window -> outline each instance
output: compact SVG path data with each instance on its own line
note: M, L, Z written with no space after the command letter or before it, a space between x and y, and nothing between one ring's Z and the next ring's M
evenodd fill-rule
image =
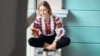
M27 14L28 18L34 11L35 13L36 7L36 0L28 0L28 6L27 11L28 9Z
M27 19L28 27L33 21L33 17L31 16L36 16L32 14L35 14L36 8L36 0L28 0L28 4L27 13ZM26 35L27 33L26 37L27 36L26 40L27 38L26 44L27 42L27 44L26 48L27 46L26 51L26 56L33 56L34 55L33 50L34 52L34 48L29 46L28 41L29 37L30 37L31 32L29 28L29 26L26 31L27 32ZM31 19L31 17L32 17L32 18Z

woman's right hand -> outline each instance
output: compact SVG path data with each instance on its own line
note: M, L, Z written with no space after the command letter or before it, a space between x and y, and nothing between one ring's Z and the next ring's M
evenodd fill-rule
M36 37L38 35L36 33L32 33L32 35Z
M33 29L32 30L32 35L36 37L39 37L39 32Z

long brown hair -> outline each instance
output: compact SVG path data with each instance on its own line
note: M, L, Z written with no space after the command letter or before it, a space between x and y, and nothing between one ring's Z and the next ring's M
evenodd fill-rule
M38 5L37 9L38 11L38 15L40 15L39 10L40 5L41 6L45 6L48 10L49 15L53 14L52 13L51 7L50 6L48 2L47 1L43 1Z

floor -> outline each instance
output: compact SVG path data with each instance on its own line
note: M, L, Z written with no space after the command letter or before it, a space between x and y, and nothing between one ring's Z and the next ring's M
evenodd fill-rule
M48 56L61 56L61 49L59 49L56 51L48 52ZM36 51L35 56L42 56L43 54L42 50L40 49L42 48L37 48ZM39 52L40 52L40 53L39 54Z

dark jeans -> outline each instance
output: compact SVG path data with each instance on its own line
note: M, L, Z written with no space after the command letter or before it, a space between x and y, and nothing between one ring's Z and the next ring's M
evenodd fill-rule
M54 41L56 34L55 34L51 36L48 36L40 35L40 37L38 38L31 37L28 41L29 45L35 47L43 47L43 46L45 42L51 44L52 44L53 40ZM57 44L56 48L58 49L69 45L70 43L70 39L67 37L64 36L62 37L61 38L58 42L57 40Z

